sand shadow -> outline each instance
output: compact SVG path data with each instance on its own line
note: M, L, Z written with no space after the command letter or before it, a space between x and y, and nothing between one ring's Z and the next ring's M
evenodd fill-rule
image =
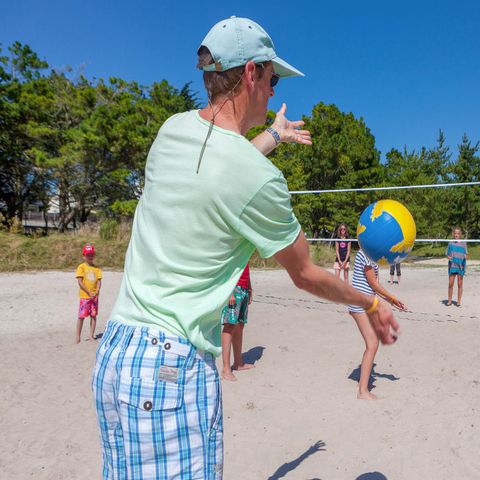
M374 384L377 378L384 378L393 381L399 380L401 378L390 374L379 373L375 371L376 364L374 362L372 369L369 380L368 385L369 391L376 387ZM352 371L348 378L354 381L359 382L360 378L361 366L360 364L357 368Z
M444 306L449 306L454 305L457 306L458 304L458 302L457 301L453 301L452 300L451 305L448 305L448 299L443 299L445 300L441 300L441 302Z
M101 339L102 338L104 333L102 332L97 334L96 334L94 338L95 338L95 340Z
M309 447L305 452L295 459L290 462L285 463L278 468L275 473L268 478L268 480L277 480L282 478L290 472L296 468L307 458L313 454L319 451L326 451L325 447L326 443L320 440L314 444ZM315 480L320 480L319 478Z
M244 363L253 364L260 360L263 355L263 350L266 348L262 346L257 346L252 348L248 351L242 354L242 358Z
M388 480L386 476L379 472L371 472L360 475L354 480Z

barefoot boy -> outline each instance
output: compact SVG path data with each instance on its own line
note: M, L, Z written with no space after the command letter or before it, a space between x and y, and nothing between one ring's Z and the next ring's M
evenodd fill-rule
M222 357L223 363L222 378L226 380L233 381L237 380L230 365L231 350L233 344L233 358L234 356L233 370L244 370L253 368L254 365L244 363L242 357L242 348L243 332L244 326L247 322L248 307L252 300L252 291L249 270L249 265L247 264L231 296L228 304L223 308L221 320L223 326L222 339Z
M90 315L90 334L89 341L95 340L95 335L96 319L98 312L98 298L101 285L102 272L100 268L94 266L95 249L93 245L85 245L83 249L83 257L85 261L78 266L76 272L76 277L80 288L79 293L80 298L78 319L77 323L75 340L78 344L81 339L81 333L84 319Z

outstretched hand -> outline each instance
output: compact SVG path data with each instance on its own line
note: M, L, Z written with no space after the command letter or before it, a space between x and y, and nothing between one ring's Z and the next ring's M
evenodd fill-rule
M310 131L298 129L304 125L304 121L300 120L296 121L291 121L286 118L285 115L287 108L285 103L283 103L281 108L277 113L272 127L278 132L282 143L295 143L308 145L312 145L311 136Z
M378 307L374 312L368 314L369 321L382 344L393 344L397 339L400 329L400 327L394 316L390 306L386 303L380 300Z
M394 297L391 300L392 305L393 305L398 308L398 309L402 311L406 311L407 309L405 305L401 301Z

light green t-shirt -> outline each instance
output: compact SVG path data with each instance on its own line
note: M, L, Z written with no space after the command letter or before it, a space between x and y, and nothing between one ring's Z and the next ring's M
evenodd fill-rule
M126 254L124 275L117 300L111 315L112 320L132 325L154 327L166 332L188 338L196 347L218 356L221 351L221 310L226 303L252 253L256 248L264 259L295 242L301 228L292 211L287 185L282 173L244 137L231 131L215 127L208 141L198 174L196 173L199 156L210 124L199 116L198 110L172 116L165 122L151 148L147 159L145 187L136 211L129 246Z

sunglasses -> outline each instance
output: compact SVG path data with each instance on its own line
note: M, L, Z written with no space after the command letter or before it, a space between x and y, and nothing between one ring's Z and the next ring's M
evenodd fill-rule
M274 73L272 73L272 76L270 80L270 86L273 88L277 85L280 79L280 76L278 74Z
M274 72L272 72L272 75L270 80L270 84L271 88L274 88L278 83L280 79L280 76ZM262 63L258 63L257 66L259 66L263 69L265 69L265 65Z

